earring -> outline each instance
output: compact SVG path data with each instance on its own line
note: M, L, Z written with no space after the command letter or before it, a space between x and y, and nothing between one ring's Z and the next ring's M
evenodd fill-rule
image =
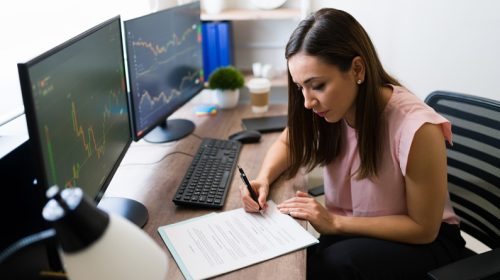
M357 84L359 85L363 82L360 78L358 81L357 79Z

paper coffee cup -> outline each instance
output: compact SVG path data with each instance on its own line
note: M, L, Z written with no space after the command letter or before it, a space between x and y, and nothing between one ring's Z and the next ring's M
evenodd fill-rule
M250 96L250 103L252 107L252 111L255 113L260 113L267 112L269 103L269 95L271 87L271 84L269 80L264 78L255 78L250 80L247 84L249 90Z

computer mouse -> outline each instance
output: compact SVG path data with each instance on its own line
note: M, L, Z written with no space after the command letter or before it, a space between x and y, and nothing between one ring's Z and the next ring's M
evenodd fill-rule
M259 131L255 130L244 130L235 133L229 136L229 139L232 140L238 141L244 144L247 143L254 143L259 142L261 137L261 133Z

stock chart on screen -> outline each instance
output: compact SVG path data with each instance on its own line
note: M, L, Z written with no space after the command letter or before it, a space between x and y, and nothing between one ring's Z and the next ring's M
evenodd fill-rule
M43 156L46 181L49 186L56 184L62 187L78 186L84 188L91 197L95 197L105 184L131 139L122 44L119 18L116 18L64 45L30 63L28 69L33 108L27 108L28 115L35 120L37 133L32 135L37 137Z
M201 25L199 15L199 4L189 4L157 12L125 22L126 41L131 94L135 136L139 138L189 100L203 87L203 73L201 43Z

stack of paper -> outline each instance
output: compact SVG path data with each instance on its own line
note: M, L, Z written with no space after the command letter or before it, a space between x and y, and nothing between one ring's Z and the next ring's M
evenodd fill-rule
M269 207L263 215L256 213L248 213L242 208L225 212L211 214L158 228L159 233L173 256L186 279L204 279L218 275L241 268L303 248L319 242L290 216L280 213L274 202L268 201Z

